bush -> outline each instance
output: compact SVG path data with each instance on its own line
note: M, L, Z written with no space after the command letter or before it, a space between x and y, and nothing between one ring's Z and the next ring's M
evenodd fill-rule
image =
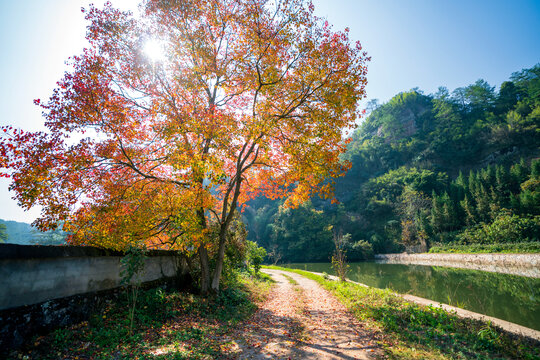
M335 246L335 249L331 259L332 267L342 283L346 281L346 275L350 266L347 263L347 259L345 247L350 241L351 235L347 234L343 235L340 231L340 233L334 233L333 237Z
M430 249L429 253L540 253L540 242L521 242L523 243L503 244L472 244L468 245L456 244L447 244L435 246Z
M540 227L540 216L528 217L521 217L517 215L512 215L503 213L498 215L492 223L488 224L482 223L471 229L467 229L457 236L458 242L465 244L488 244L509 243L530 242L539 241Z
M351 248L351 252L355 255L354 257L356 258L368 260L366 259L372 259L374 255L372 244L364 240L359 240L353 244Z
M262 263L267 254L266 250L262 247L258 247L257 243L251 241L247 241L247 259L248 265L253 265L255 274L259 273Z

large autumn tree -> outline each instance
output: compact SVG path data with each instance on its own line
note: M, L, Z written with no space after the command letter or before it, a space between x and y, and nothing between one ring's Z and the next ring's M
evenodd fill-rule
M358 100L364 96L367 58L359 43L351 44L347 32L337 32L325 21L313 15L313 5L303 0L147 0L141 6L143 16L136 18L107 4L102 10L92 7L87 11L89 48L71 60L73 70L65 74L48 102L35 101L43 108L48 132L29 133L5 127L0 149L5 175L11 176L18 201L25 208L41 204L43 211L35 225L45 230L64 220L70 243L121 249L135 243L147 246L174 249L197 255L200 263L202 292L218 291L228 231L238 207L257 196L286 197L289 205L294 206L314 195L331 196L332 183L326 179L339 176L348 166L338 159L344 149L344 131L354 126Z

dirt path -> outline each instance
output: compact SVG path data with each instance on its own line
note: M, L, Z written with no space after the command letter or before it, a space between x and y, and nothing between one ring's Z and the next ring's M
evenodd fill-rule
M272 276L276 284L268 300L243 328L237 330L233 335L235 347L231 349L233 359L373 359L381 356L382 352L377 346L374 334L362 328L362 324L351 315L340 302L315 282L294 273L265 269L264 271Z

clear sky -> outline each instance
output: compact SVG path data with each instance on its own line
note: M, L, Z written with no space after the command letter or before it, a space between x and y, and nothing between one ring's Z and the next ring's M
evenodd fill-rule
M352 40L359 40L372 59L368 66L367 100L377 98L383 103L399 92L418 87L426 93L435 92L440 85L451 89L468 85L481 78L496 86L508 79L512 72L531 67L540 61L540 0L317 0L313 0L317 15L325 17L338 30L349 26ZM85 21L80 9L89 5L87 0L26 0L8 1L0 0L0 125L12 125L28 130L44 129L40 109L33 105L33 99L47 100L66 68L64 62L70 56L79 54L85 45ZM7 189L10 182L2 178L0 182L0 219L32 222L39 214L38 209L25 212L19 208ZM113 4L122 9L137 10L137 0L110 0ZM100 6L104 1L96 0L95 4Z

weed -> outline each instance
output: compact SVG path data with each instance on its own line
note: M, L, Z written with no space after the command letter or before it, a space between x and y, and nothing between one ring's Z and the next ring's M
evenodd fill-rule
M122 283L127 287L128 302L130 303L129 320L129 335L132 335L136 304L140 286L142 282L142 275L144 270L145 250L139 247L130 247L123 258L121 260L122 269L120 275L122 279Z
M70 332L65 329L59 329L55 331L54 331L52 335L53 336L53 340L56 345L62 347L66 345L68 343L72 336Z

